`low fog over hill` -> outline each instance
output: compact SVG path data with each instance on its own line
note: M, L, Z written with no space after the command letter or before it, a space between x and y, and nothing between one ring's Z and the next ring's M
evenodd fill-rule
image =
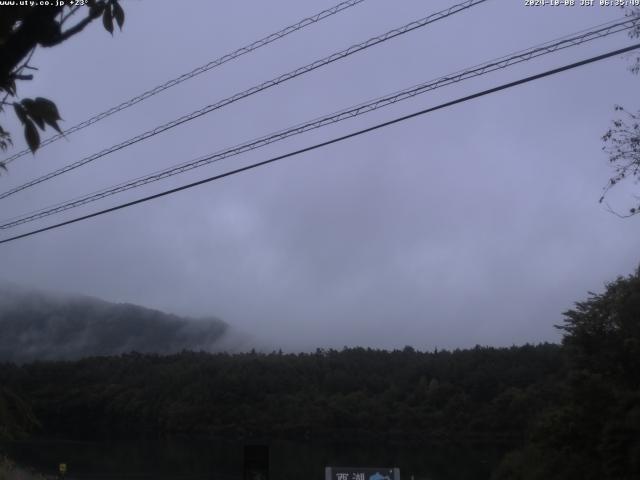
M183 317L131 304L116 304L85 296L47 293L4 284L0 286L0 361L23 362L37 360L70 359L96 355L115 355L132 351L143 352L173 353L185 350L202 350L206 351L237 350L246 344L247 339L235 332L223 321L214 317L199 319Z

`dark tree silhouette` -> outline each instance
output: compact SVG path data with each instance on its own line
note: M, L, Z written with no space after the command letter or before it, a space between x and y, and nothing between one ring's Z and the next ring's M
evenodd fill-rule
M496 471L495 479L524 480L534 479L627 480L640 478L640 377L638 373L640 365L640 267L634 274L607 284L603 294L591 293L587 301L577 302L574 309L565 312L565 322L558 327L564 332L563 347L568 360L566 370L556 385L558 396L555 402L539 413L529 432L530 441L521 449L507 456Z
M610 189L628 179L634 179L640 182L640 111L635 113L617 104L614 110L621 115L614 120L611 128L601 137L605 143L603 149L609 156L609 160L614 170L614 174L609 180L600 199L601 204L604 200ZM640 196L636 196L627 213L619 213L607 205L609 211L623 218L629 217L640 213ZM630 69L633 74L640 74L640 56L636 55ZM640 25L628 32L631 38L640 38ZM629 16L640 16L640 7L627 11Z
M31 80L35 69L30 63L31 57L37 47L49 48L61 44L78 34L96 19L101 18L104 28L111 34L114 29L114 21L121 30L125 17L124 11L117 0L85 0L62 6L39 6L17 5L3 8L0 15L0 94L4 93L0 105L0 112L11 106L24 128L24 136L31 151L35 152L40 144L40 135L38 130L44 130L47 125L61 132L57 122L61 119L56 104L45 98L39 97L32 99L26 98L18 101L17 82ZM0 149L5 150L12 144L11 134L0 125ZM6 165L0 162L0 168L6 169ZM17 101L7 101L11 97Z

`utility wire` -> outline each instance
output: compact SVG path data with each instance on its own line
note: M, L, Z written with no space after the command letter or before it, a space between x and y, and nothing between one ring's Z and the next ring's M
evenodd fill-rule
M429 113L503 90L507 89L566 71L635 50L640 48L640 42L633 45L547 71L527 77L447 102L403 116L323 142L246 166L178 187L132 201L79 217L1 240L0 244L6 243L31 236L78 222L143 203L204 184L288 158L336 143Z
M363 42L299 68L256 86L198 110L138 135L118 144L65 166L0 194L0 199L6 198L18 192L80 167L97 159L175 127L242 99L287 81L376 45L448 17L482 3L488 0L468 0L446 9L387 32Z
M308 26L319 22L335 14L361 3L366 0L346 0L330 8L313 15L270 35L222 56L190 71L142 93L120 104L102 112L65 130L60 134L56 134L42 141L39 149L60 139L100 121L118 112L128 108L149 98L165 90L237 58L260 48ZM3 161L5 165L32 152L27 148L9 157Z
M584 30L573 36L566 36L560 41L550 42L524 50L424 83L318 118L260 138L159 171L130 181L32 212L13 217L0 223L0 230L4 230L37 220L135 188L157 181L277 142L302 133L364 114L442 87L504 68L567 48L633 28L640 23L640 18L631 19L625 18L598 26L591 30Z

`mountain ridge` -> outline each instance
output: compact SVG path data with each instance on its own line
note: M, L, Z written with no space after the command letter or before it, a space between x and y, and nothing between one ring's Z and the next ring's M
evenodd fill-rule
M92 296L44 291L0 282L0 360L21 363L42 360L72 360L89 356L116 355L131 352L169 354L185 350L199 350L213 352L228 350L238 350L246 340L240 333L236 332L225 321L213 316L198 319L174 314L130 303L114 303Z

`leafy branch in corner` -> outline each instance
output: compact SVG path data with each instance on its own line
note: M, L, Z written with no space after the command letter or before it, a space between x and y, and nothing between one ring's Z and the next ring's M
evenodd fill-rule
M33 80L33 74L24 72L38 70L29 64L36 47L49 48L60 44L81 32L96 19L101 18L103 26L111 35L114 31L114 22L121 31L125 20L125 13L118 0L87 0L84 5L70 6L35 6L17 5L12 8L4 9L0 18L0 94L4 93L0 106L0 113L10 104L24 128L24 136L30 150L34 153L40 147L40 135L38 130L44 130L47 125L62 133L58 123L61 118L57 107L53 101L42 97L22 99L18 101L17 82ZM11 134L0 125L0 149L4 151L13 145ZM6 170L6 165L0 161L0 168ZM80 12L84 12L83 18L77 19ZM17 101L7 101L12 97Z

